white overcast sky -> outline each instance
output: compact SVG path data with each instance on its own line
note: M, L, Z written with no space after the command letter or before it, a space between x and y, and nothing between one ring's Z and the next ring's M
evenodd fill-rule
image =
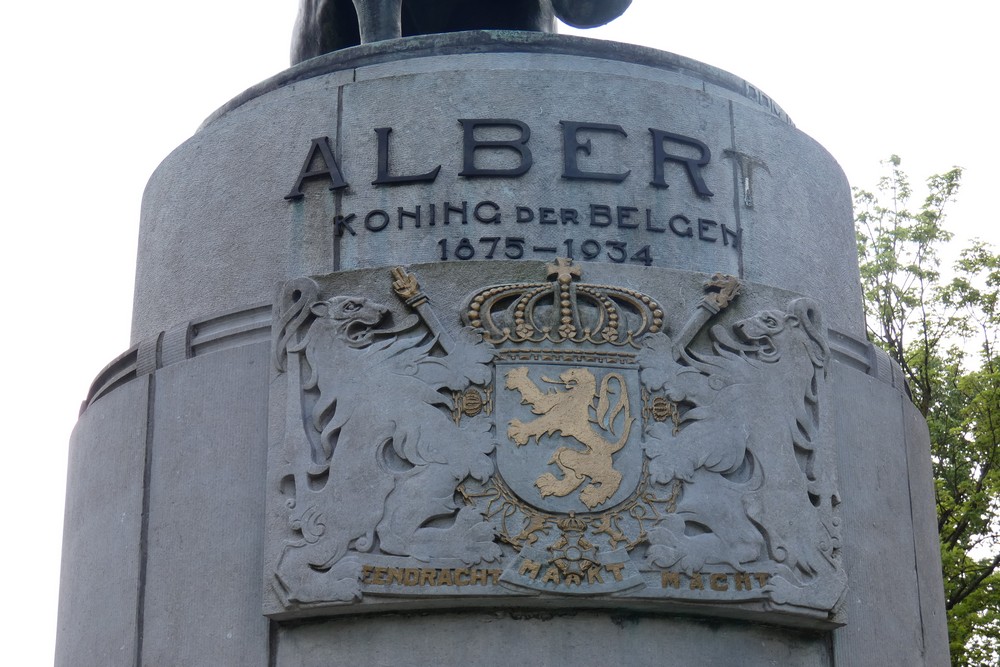
M0 504L3 519L0 563L6 600L0 607L0 627L4 627L6 665L51 665L54 645L67 444L81 402L93 377L128 345L139 206L144 183L161 159L192 134L206 116L241 91L285 68L297 0L35 0L28 2L7 1L0 10L0 59L4 92L0 106L0 188L3 198L0 256L3 323L0 341L8 369L2 387L3 448L0 452ZM853 185L871 187L880 172L879 162L894 152L902 156L914 182L958 164L966 169L960 203L951 210L950 224L959 237L1000 240L993 201L1000 179L996 110L998 18L994 3L970 0L842 0L835 2L704 0L696 1L634 0L632 8L612 26L588 33L591 37L636 43L692 57L747 79L779 102L800 129L824 145L841 164Z

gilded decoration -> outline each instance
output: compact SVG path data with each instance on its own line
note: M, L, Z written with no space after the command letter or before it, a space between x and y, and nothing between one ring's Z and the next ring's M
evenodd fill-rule
M633 288L585 282L582 267L560 258L548 265L544 281L486 285L457 305L461 320L436 307L415 272L397 267L386 277L397 302L383 304L369 297L323 294L317 282L306 277L286 284L275 307L274 372L286 388L279 408L285 426L272 445L272 482L287 518L266 584L282 610L333 609L338 605L426 596L481 596L518 604L533 596L613 596L621 600L739 604L820 618L830 617L844 589L833 459L823 410L829 351L819 306L803 296L756 312L734 312L746 287L735 277L717 274L703 281L700 294L674 289L668 302Z

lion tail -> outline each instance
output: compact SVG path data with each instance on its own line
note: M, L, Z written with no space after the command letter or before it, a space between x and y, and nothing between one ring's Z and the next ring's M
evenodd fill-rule
M627 389L624 378L621 374L612 372L605 375L602 380L598 395L598 403L596 409L596 414L598 425L614 435L614 423L620 414L624 414L624 430L615 447L614 451L618 451L625 443L628 437L633 420L630 416L630 409ZM612 392L610 384L613 379L618 385L618 391ZM612 406L612 396L616 397Z

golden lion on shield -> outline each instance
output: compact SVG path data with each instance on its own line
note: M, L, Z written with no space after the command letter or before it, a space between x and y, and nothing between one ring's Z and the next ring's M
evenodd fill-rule
M573 492L589 477L590 483L580 492L580 499L590 510L607 501L619 488L623 475L613 467L612 455L622 449L626 442L634 419L630 417L628 394L624 379L618 372L605 374L598 392L596 378L588 369L572 368L562 373L557 381L542 377L545 382L564 385L565 391L542 392L528 376L528 367L520 367L507 372L505 388L518 391L522 397L522 404L532 405L532 413L541 416L526 423L516 418L509 423L508 436L520 447L532 439L558 432L581 443L586 449L582 451L569 447L559 447L548 462L556 464L563 473L562 479L546 471L535 482L542 497L551 496L564 497ZM624 431L614 443L590 426L595 423L600 430L614 435L614 422L620 413L624 416ZM618 391L612 391L609 383L616 380ZM616 393L617 397L613 408L611 402ZM591 409L595 412L596 419L590 417Z

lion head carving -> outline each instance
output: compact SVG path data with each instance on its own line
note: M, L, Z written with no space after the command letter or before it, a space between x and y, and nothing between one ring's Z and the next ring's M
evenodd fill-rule
M787 310L764 310L736 323L733 328L737 335L751 345L758 358L767 362L774 362L779 360L785 352L790 352L791 345L800 345L805 348L814 366L824 368L830 354L825 338L824 330L818 305L814 300L807 298L797 298L788 303Z
M346 344L352 347L361 347L371 343L377 332L376 327L383 322L389 312L387 307L364 297L346 296L337 296L327 300L315 302L310 308L311 312L318 317L329 320L335 336Z

